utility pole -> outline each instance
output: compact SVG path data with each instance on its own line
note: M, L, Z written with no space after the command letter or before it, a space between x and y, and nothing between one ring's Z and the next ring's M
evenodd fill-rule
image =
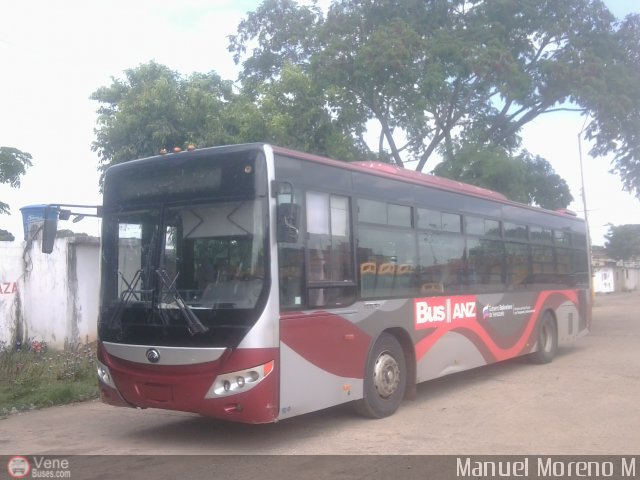
M577 136L581 179L581 192L586 230L587 251L588 257L588 267L589 289L593 298L594 293L593 288L592 255L592 248L588 216L585 186L582 149L582 143L581 138L586 126L589 116L587 115L582 127Z

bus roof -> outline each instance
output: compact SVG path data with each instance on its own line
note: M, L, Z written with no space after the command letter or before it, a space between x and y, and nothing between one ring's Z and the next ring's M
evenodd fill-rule
M565 209L550 210L510 200L503 194L495 191L458 181L416 171L377 161L355 161L349 162L336 160L321 156L274 145L268 144L275 154L297 159L377 176L401 181L483 199L564 217L576 217L575 213ZM209 147L165 155L159 155L120 164L110 167L111 173L130 167L141 162L153 162L165 156L170 158L183 159L194 156L205 155L213 150L218 151L238 152L247 149L263 149L267 144L257 142L244 144Z
M373 161L361 161L347 162L334 160L324 157L272 145L271 147L275 153L303 160L329 165L354 171L358 171L392 179L406 181L410 183L426 186L437 189L475 197L544 212L564 217L576 217L575 213L566 209L550 210L510 200L503 194L492 190L450 179L407 169L385 163Z
M325 163L344 168L357 170L375 174L380 176L391 177L395 179L399 178L413 183L417 183L436 188L494 200L510 202L506 196L496 191L441 177L416 171L410 170L386 163L374 161L364 161L342 162L319 156L305 153L281 147L272 146L274 152L292 157L319 163Z

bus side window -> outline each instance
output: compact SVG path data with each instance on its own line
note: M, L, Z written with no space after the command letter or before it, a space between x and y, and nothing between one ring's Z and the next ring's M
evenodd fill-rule
M349 199L345 197L326 193L308 191L306 195L307 243L307 260L308 302L310 306L339 305L344 305L353 301L354 297L353 287L345 285L353 282L353 271L350 214Z
M526 284L531 275L529 248L528 244L509 242L505 242L506 254L506 264L507 284L512 287L517 288L522 285Z
M554 251L553 246L530 244L531 258L531 273L525 282L528 286L533 286L536 288L545 288L545 284L555 283L555 274Z
M435 295L443 293L453 293L463 291L465 283L465 240L462 235L434 232L419 232L420 276L420 294L425 295Z
M358 225L358 262L360 270L360 293L362 298L411 296L417 292L415 269L417 254L414 234L410 230L393 229L383 226Z
M366 298L374 295L376 282L377 270L377 264L374 262L364 262L360 264L361 291L361 295Z
M348 198L324 193L312 192L307 192L306 199L309 266L309 282L328 281L337 282L348 280L353 280L351 254L351 243Z
M303 282L304 274L304 249L303 251L304 240L303 235L299 235L296 242L289 243L283 242L278 242L278 255L280 294L280 302L281 308L288 309L301 308L304 302ZM302 194L296 189L293 196L295 202L299 204Z
M556 247L555 252L556 262L556 271L558 282L561 284L566 284L569 282L568 278L571 272L571 257L569 248L564 248Z
M480 292L496 292L503 291L505 287L504 269L505 250L504 241L497 241L468 237L467 241L468 255L468 281L470 286Z
M280 292L280 301L281 307L285 308L300 307L303 301L302 283L304 258L301 246L282 244L279 247L279 270Z

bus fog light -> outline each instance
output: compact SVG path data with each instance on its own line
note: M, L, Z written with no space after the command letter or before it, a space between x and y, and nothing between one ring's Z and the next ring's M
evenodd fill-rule
M226 392L230 391L231 387L231 383L227 380L226 379L223 383L223 388L225 392Z
M236 382L239 388L240 388L244 387L245 383L245 381L244 377L240 376L238 378L237 376Z

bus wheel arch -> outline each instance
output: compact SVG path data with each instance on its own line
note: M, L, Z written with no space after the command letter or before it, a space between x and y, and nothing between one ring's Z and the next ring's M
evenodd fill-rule
M415 387L415 356L411 356L413 349L407 333L400 329L390 329L381 333L373 343L366 361L363 391L363 398L355 402L356 411L363 416L374 418L382 418L392 415L399 407L403 400L414 395Z
M543 314L537 328L537 339L536 341L537 347L536 351L530 354L528 358L532 363L539 364L543 364L550 363L556 355L558 346L558 334L557 321L555 316L551 310L546 310Z
M415 400L417 397L417 365L414 345L412 340L407 331L401 328L392 328L385 331L396 337L403 350L405 359L406 382L404 393L404 400Z

